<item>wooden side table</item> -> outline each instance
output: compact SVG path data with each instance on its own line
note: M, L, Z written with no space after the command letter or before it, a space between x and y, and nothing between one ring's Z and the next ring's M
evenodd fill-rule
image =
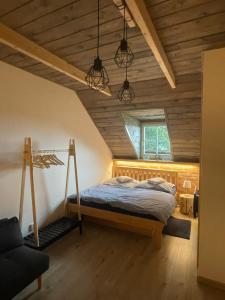
M193 205L194 195L188 194L180 194L180 211L183 215L184 214L191 216L193 215Z

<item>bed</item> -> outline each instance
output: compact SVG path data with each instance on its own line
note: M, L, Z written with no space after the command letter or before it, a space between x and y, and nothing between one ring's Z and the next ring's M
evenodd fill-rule
M113 180L104 184L93 187L81 193L81 198L77 201L76 197L72 196L68 197L68 213L79 213L83 216L93 219L99 223L112 226L117 228L151 236L153 240L155 248L159 249L161 247L162 239L162 231L168 219L171 215L175 206L175 195L157 190L143 188L136 182L130 184L132 186L113 184ZM177 173L172 171L118 167L114 167L113 172L113 177L116 181L116 177L127 176L139 181L159 177L165 179L166 181L176 185L177 181Z

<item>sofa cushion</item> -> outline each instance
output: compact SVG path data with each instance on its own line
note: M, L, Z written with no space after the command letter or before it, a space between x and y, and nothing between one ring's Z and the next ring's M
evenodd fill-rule
M24 244L23 238L21 232L18 220L16 217L11 218L5 220L1 220L0 225L0 254L4 252L20 246Z
M32 249L25 246L21 246L0 255L0 290L1 300L6 300L10 299L23 289L33 281L38 278L41 274L47 270L49 266L49 257L45 254L37 250Z

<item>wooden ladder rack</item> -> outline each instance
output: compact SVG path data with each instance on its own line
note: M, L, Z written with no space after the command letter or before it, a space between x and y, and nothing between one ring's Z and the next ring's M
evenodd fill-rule
M80 207L80 197L78 179L77 163L76 154L75 139L69 139L69 145L68 149L62 149L42 150L32 151L32 141L30 137L24 138L24 148L22 168L22 179L21 186L20 199L19 218L20 226L22 226L23 213L24 207L24 196L25 192L26 172L27 166L28 166L30 178L30 187L31 193L32 209L34 228L34 234L37 246L39 247L39 243L38 224L37 220L36 199L35 195L34 172L33 157L35 154L54 153L68 153L67 166L66 179L66 183L64 201L64 209L65 215L67 212L67 198L69 183L69 177L71 157L72 159L73 157L74 165L75 182L77 197L77 203L79 207ZM81 220L80 209L79 209L78 214L78 218L80 222Z

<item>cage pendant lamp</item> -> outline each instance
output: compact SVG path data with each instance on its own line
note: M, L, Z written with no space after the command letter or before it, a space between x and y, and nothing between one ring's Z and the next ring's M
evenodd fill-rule
M131 103L134 99L135 98L135 94L133 89L130 84L127 78L127 66L126 68L126 77L124 82L123 83L123 84L118 92L118 99L119 99L121 103L127 104Z
M85 79L89 87L94 89L103 90L106 88L109 82L109 78L106 70L102 63L102 60L100 59L99 52L99 42L100 32L99 34L100 25L99 18L100 20L99 14L100 16L100 0L98 0L98 27L97 25L98 30L97 35L97 55L94 61L94 63L90 68L86 75Z
M127 33L126 14L126 4L124 0L124 22L123 35L123 39L122 39L118 48L115 55L114 60L118 67L121 68L125 68L131 66L132 63L134 58L134 54L132 53L131 49L128 45L127 37Z

